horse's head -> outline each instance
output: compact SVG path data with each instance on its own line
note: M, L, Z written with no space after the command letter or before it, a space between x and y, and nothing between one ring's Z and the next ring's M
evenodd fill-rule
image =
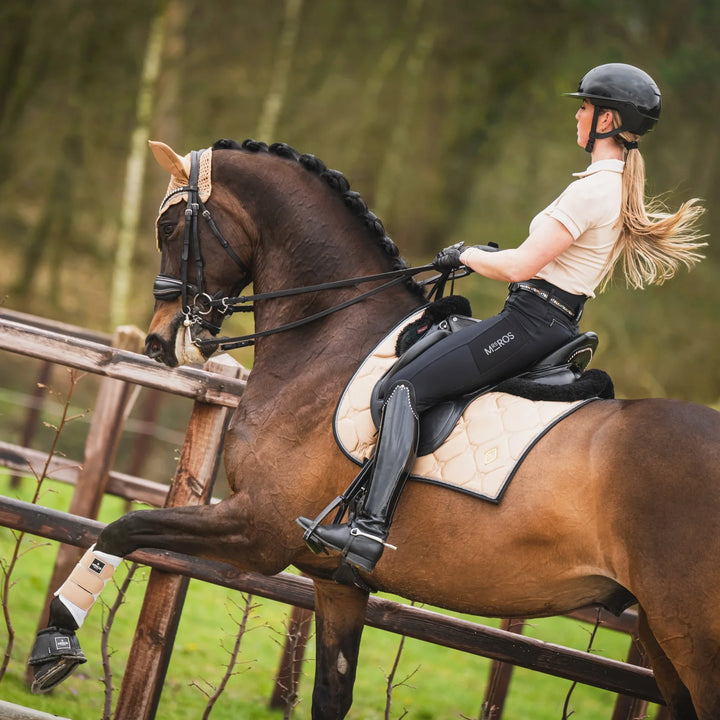
M218 347L211 341L219 332L224 312L220 299L235 295L251 281L252 229L241 221L244 214L237 201L227 194L217 193L210 202L212 150L193 152L183 158L163 143L151 142L150 146L158 163L170 173L171 178L167 193L161 204L156 225L157 244L162 256L160 272L154 285L155 309L146 340L145 354L170 366L191 362L203 363Z
M146 343L145 354L171 366L187 362L204 362L219 346L228 349L237 338L217 338L223 318L248 300L235 297L252 280L254 287L253 303L256 345L255 361L263 348L272 346L276 354L297 357L297 349L304 344L307 321L336 338L351 335L369 345L392 324L426 300L422 287L406 275L407 268L382 224L340 172L328 168L316 156L301 154L281 142L269 146L248 139L242 145L222 139L210 149L181 157L163 143L150 143L157 161L172 177L157 220L157 242L163 258L154 289L156 304ZM374 291L360 292L358 276L375 283ZM385 272L396 277L379 288ZM365 335L358 338L357 327L365 328ZM302 299L289 298L289 294L303 294ZM340 316L336 311L354 305ZM358 304L366 296L373 299Z

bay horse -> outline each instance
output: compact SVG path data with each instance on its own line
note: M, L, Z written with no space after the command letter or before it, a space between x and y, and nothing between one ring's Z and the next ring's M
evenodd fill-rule
M333 416L339 397L359 364L391 327L428 302L421 286L410 279L349 305L362 291L342 280L390 273L404 265L382 226L341 174L283 144L216 142L212 149L182 158L160 142L152 144L155 155L173 178L156 224L161 263L155 289L156 303L144 352L166 365L204 361L223 342L217 337L227 299L254 283L255 362L225 440L225 464L232 495L213 506L133 511L104 528L96 547L102 558L122 557L141 547L165 549L230 563L242 570L274 574L292 565L313 579L316 593L317 653L312 715L316 720L344 718L350 707L368 591L332 580L340 558L309 552L295 519L316 514L351 483L357 469L338 448L333 435ZM720 709L720 414L703 406L666 399L591 401L544 435L523 462L498 505L426 483L409 481L400 500L389 539L398 549L385 552L374 573L361 575L374 588L449 610L486 616L527 618L563 614L590 604L619 611L636 600L639 606L639 631L661 691L675 720L718 720ZM78 623L55 597L49 623L74 643ZM280 290L336 282L338 287L295 296ZM198 164L207 172L198 190ZM316 320L301 326L296 321L308 315ZM327 312L339 303L348 305L341 312Z

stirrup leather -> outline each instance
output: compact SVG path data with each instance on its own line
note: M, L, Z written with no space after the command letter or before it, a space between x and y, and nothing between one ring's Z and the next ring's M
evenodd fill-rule
M358 474L342 495L336 497L322 510L305 530L303 539L307 546L316 554L324 553L328 554L327 550L320 540L315 537L315 531L333 510L338 510L331 524L336 525L340 524L350 505L360 494L364 488L366 478L374 466L372 460L366 460Z

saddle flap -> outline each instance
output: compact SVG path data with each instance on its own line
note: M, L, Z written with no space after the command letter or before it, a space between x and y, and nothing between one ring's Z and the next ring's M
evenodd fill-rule
M477 396L471 396L443 402L431 408L422 415L419 431L417 456L421 457L435 451L448 437L467 406Z

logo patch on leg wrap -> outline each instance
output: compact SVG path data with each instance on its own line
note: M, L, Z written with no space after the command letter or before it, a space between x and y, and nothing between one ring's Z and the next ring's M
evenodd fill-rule
M98 558L94 558L90 565L88 569L97 574L100 575L107 564Z
M94 550L94 545L83 555L79 562L78 566L82 567L93 573L104 581L109 580L120 563L122 558L97 551Z

